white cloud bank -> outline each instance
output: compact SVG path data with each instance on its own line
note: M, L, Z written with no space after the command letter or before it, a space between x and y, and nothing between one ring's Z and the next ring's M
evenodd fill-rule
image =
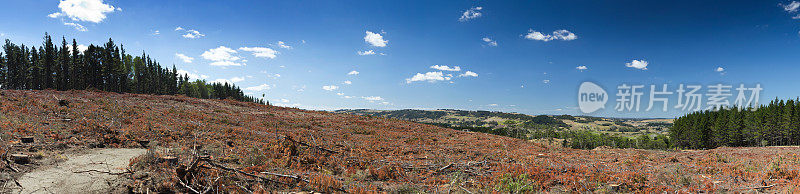
M224 67L229 66L242 66L247 64L237 62L242 58L235 55L237 51L227 47L223 46L219 46L218 48L211 49L200 55L205 59L213 62L209 65L216 66L220 66Z
M103 3L103 0L61 0L58 6L61 12L52 13L47 16L53 18L58 18L64 16L68 17L74 21L80 21L98 23L102 22L106 18L106 14L111 13L115 11L120 11L122 10L111 5Z
M271 86L267 84L263 84L261 85L249 87L244 88L245 90L254 91L262 91L271 89Z
M339 87L335 85L326 85L328 86L323 86L322 89L328 91L333 91L338 89Z
M434 65L429 67L431 68L443 71L459 71L462 69L458 66L449 67L445 65Z
M366 34L364 38L365 42L366 42L373 46L378 47L386 47L388 42L389 41L384 40L383 36L381 34L370 32L372 31L366 31Z
M529 29L529 32L525 36L526 39L532 40L545 41L545 42L553 40L558 40L569 41L574 40L578 38L575 34L569 31L565 30L557 30L555 31L551 34L544 34L540 32Z
M182 60L185 63L193 63L191 62L195 59L192 57L190 57L180 53L176 53L175 56Z
M480 7L473 7L469 9L465 11L464 11L459 19L460 22L465 22L482 16L482 14L480 11L484 8Z
M277 57L278 52L270 48L262 47L242 47L238 49L240 50L250 52L252 52L253 56L257 57L273 59Z
M630 62L626 63L626 67L629 67L642 70L647 70L648 62L644 60L633 60Z
M420 81L427 81L432 83L438 81L450 80L452 78L447 76L446 76L440 71L438 72L428 72L424 74L420 73L418 73L412 77L406 79L406 83L410 83Z
M482 40L487 46L494 47L498 46L497 42L496 41L491 39L487 37L483 37L485 38L482 38Z

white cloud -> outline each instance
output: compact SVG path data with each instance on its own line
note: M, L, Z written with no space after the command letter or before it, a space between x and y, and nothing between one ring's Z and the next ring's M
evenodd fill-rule
M489 46L494 47L498 46L497 42L487 37L483 37L485 38L482 38L482 41L486 43Z
M240 59L240 57L233 55L238 52L230 48L224 46L220 46L217 48L211 49L207 51L200 55L205 59L213 61L235 61Z
M431 68L443 71L459 71L462 69L458 66L449 67L445 65L434 65L429 67Z
M248 52L252 52L253 56L257 57L268 58L273 59L277 57L278 52L270 48L262 47L240 47L239 50L248 51Z
M188 71L181 69L180 69L176 72L180 75L184 75L184 76L188 75L190 79L205 79L209 78L209 76L200 74L192 73Z
M786 5L783 6L784 10L788 12L796 12L800 6L800 2L796 1L792 1L790 4Z
M474 72L470 71L466 71L466 72L458 76L461 77L478 77L478 74Z
M63 23L64 25L74 27L75 29L75 30L79 31L84 32L88 31L83 25L75 23L70 22L67 22Z
M498 104L488 104L488 106L498 106Z
M255 91L262 91L271 89L270 85L266 84L263 84L261 85L249 87L244 88L244 90Z
M217 79L213 81L210 82L213 83L218 83L222 84L226 83L231 84L242 81L244 81L244 78L240 77L234 77L230 79Z
M102 22L106 18L106 14L109 13L114 12L115 10L119 11L122 9L116 9L112 6L104 3L103 0L61 0L58 6L60 12L53 13L48 15L48 17L55 18L66 16L75 21L81 21L97 23Z
M214 61L209 65L216 66L242 66L247 64L236 62L242 59L234 54L238 52L230 48L224 46L220 46L220 47L209 50L205 52L200 56L207 60Z
M191 62L195 59L192 57L190 57L180 53L176 53L175 56L182 60L183 62L188 63L193 63Z
M358 75L360 72L354 70L350 72L346 75Z
M377 33L374 33L370 31L366 31L366 35L364 38L365 42L366 42L373 46L378 47L386 47L388 42L389 41L384 40L382 35Z
M382 97L378 96L363 96L360 98L370 101L383 101L384 99Z
M542 81L545 85L546 84L550 83L550 80L548 79L546 79Z
M343 82L344 84L348 85L352 84L352 82L348 80L347 80Z
M81 44L80 44L77 46L77 50L82 53L88 49L88 46ZM68 44L67 47L70 53L71 55L72 53L72 45L70 44Z
M223 67L232 66L241 66L246 65L246 64L234 62L232 61L215 61L213 62L208 65L215 66L219 66Z
M182 37L186 38L193 39L199 38L205 36L205 35L196 30L186 30L187 34L182 35Z
M185 29L183 28L179 26L175 28L175 31L181 31Z
M585 66L577 66L576 69L580 71L583 71L589 69Z
M372 50L369 50L367 51L357 51L357 54L360 55L364 56L365 55L373 55L377 54Z
M533 40L545 41L545 42L553 40L559 40L568 41L577 39L577 35L569 31L565 30L557 30L555 31L551 34L544 34L540 32L529 29L529 32L525 36L526 39Z
M626 63L626 67L630 67L642 70L647 70L648 62L644 60L633 60L630 62Z
M800 14L797 15L792 17L792 19L800 19Z
M280 48L288 49L292 49L292 47L287 45L282 41L278 41L277 44Z
M424 74L420 73L418 73L412 77L411 78L407 78L406 81L408 83L419 81L423 81L434 82L439 81L450 80L451 78L452 77L447 77L440 71L438 72L428 72Z
M328 86L323 86L322 88L323 90L332 91L336 90L340 87L333 85L326 85Z
M482 9L482 7L473 7L469 9L465 11L464 11L459 19L459 21L463 22L468 21L475 18L482 16L482 13L480 12Z
M718 67L714 70L717 72L722 72L726 70L722 67Z
M345 95L343 94L345 93L336 93L336 95L341 96Z
M155 30L151 35L156 36L160 35L160 31L159 30Z

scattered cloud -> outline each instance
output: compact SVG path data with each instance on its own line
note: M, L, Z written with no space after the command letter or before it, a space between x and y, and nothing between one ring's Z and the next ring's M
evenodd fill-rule
M175 28L175 31L181 31L185 29L183 28L179 26Z
M190 57L180 53L176 53L175 56L182 60L185 63L193 63L191 62L195 59L192 57Z
M372 50L369 50L367 51L357 51L357 54L360 55L364 56L365 55L373 55L377 54Z
M159 30L155 30L151 35L156 36L160 35L160 31Z
M406 79L406 83L410 83L418 81L427 81L432 83L438 81L450 80L451 78L452 77L447 77L440 71L438 72L428 72L424 74L420 73L418 73L412 77Z
M725 75L726 73L726 69L722 67L718 67L715 69L715 73L716 72L720 73L720 75Z
M796 1L792 1L791 3L781 6L783 7L785 11L790 12L794 12L798 11L798 8L800 8L800 2Z
M286 43L282 41L278 41L277 43L278 47L286 49L292 49L292 47L285 44Z
M449 67L445 65L432 65L434 66L430 66L430 68L439 70L444 71L459 71L462 69L458 66Z
M360 98L370 101L382 101L385 99L379 96L363 96Z
M66 22L62 24L65 24L63 25L74 27L75 29L75 30L83 32L89 31L82 25L77 23L67 22Z
M347 80L343 82L344 84L348 85L352 84L352 82L348 80Z
M65 16L69 18L74 21L80 21L98 23L102 22L106 18L106 14L116 11L122 11L119 8L115 9L115 7L104 3L103 0L61 0L58 6L60 12L53 13L48 15L48 17L53 18L57 18Z
M323 86L322 89L328 91L333 91L338 89L339 87L335 85L326 85L328 86Z
M626 67L629 67L638 69L643 70L647 70L648 62L644 60L633 60L630 62L626 63Z
M182 37L190 39L194 39L199 38L205 36L205 35L196 30L186 30L187 34L182 35Z
M361 73L359 72L354 70L348 73L346 74L349 75L357 75Z
M252 52L253 56L257 57L273 59L277 57L278 52L270 48L262 47L240 47L239 50L250 52Z
M553 34L544 34L540 32L529 29L529 32L525 36L526 39L532 40L545 41L545 42L553 40L558 40L569 41L577 39L577 35L569 31L565 30L557 30L553 32L551 33Z
M546 79L542 81L544 84L549 84L550 82L550 80L548 79Z
M478 74L474 72L470 71L466 71L466 72L458 76L461 77L478 77Z
M373 46L378 47L386 47L388 42L389 41L384 40L383 36L382 35L378 33L374 33L370 31L366 31L366 35L364 38L365 42L366 42Z
M485 38L482 38L482 40L487 46L494 47L498 46L497 42L496 41L491 39L487 37L483 37Z
M459 19L460 22L465 22L482 16L482 14L480 11L484 8L480 7L473 7L469 9L465 11L464 11Z
M249 87L244 88L245 90L252 91L262 91L271 89L271 86L267 84L263 84L261 85Z
M577 66L576 69L582 72L583 71L589 69L587 67L582 65L583 66Z
M218 48L211 49L200 55L205 59L213 62L209 65L216 66L224 66L222 67L231 66L242 66L247 64L236 62L242 59L234 54L238 52L228 47L223 46L219 46Z

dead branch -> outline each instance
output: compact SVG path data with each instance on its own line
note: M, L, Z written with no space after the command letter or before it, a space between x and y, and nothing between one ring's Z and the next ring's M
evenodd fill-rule
M16 169L12 166L12 162L9 160L8 160L7 156L8 150L5 150L7 151L0 156L1 158L2 156L3 161L6 162L6 167L7 167L13 171L17 173L20 171Z
M199 192L193 188L187 185L179 178L179 180L178 178L180 184L191 191L197 194L200 194L200 192Z
M295 140L289 136L287 135L285 135L287 140L294 142L292 143L297 143L304 146L320 150L335 154L339 154L339 152L335 151L320 147L321 146L313 146L301 141Z
M453 163L452 163L448 164L448 165L441 168L436 171L439 172L440 172L446 169L451 167L452 165L453 167Z
M83 173L92 172L103 173L113 175L120 175L132 173L129 171L128 171L117 173L106 171L102 171L94 169L90 169L92 170L77 171L73 171L73 173Z
M776 186L776 184L771 184L773 185L763 186L747 187L745 187L737 189L738 190L745 190L756 189L754 190L765 189L770 188Z

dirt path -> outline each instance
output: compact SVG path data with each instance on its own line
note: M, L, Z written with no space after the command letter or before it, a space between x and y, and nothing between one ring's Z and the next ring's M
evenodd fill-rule
M135 157L145 153L146 149L94 149L82 154L68 155L67 161L35 170L20 177L18 181L22 186L22 189L12 183L6 186L13 188L13 193L21 193L25 194L32 193L110 193L119 188L122 182L115 173L120 173L125 172L130 160Z

